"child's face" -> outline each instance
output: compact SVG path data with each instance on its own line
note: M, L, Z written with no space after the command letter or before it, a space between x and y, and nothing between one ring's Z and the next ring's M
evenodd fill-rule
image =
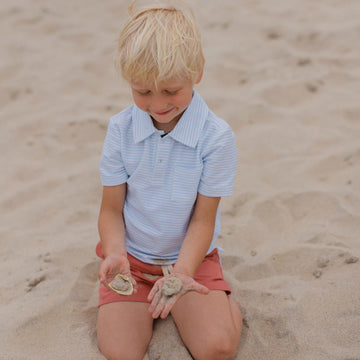
M173 79L158 83L158 88L154 84L150 84L133 81L131 84L133 98L136 105L142 110L148 113L153 118L154 126L159 129L168 132L173 129L192 100L193 88L193 83L189 80Z

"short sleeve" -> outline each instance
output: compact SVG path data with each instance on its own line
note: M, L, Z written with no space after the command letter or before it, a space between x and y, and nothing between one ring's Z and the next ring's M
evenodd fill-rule
M233 192L233 188L236 170L237 160L237 151L235 135L234 134L230 127L227 130L211 142L212 144L203 158L203 169L198 190L200 194L211 197L216 197L231 196Z
M121 151L121 137L120 130L115 121L111 118L108 128L104 143L101 157L100 162L100 173L101 181L103 186L112 186L119 185L127 181L128 175L125 168L122 160Z

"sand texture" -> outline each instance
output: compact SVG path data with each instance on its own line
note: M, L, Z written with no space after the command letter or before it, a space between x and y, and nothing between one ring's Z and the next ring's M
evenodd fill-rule
M174 276L169 278L165 281L165 282L161 290L162 295L167 296L165 297L170 297L177 294L181 291L182 287L182 283L180 279L178 277Z
M236 360L360 360L360 17L360 0L226 0L192 0L203 38L206 66L203 80L197 88L214 112L228 121L236 133L239 155L238 170L233 197L222 200L222 234L218 244L226 250L222 255L225 276L244 315L244 330ZM114 73L112 56L115 38L126 13L126 1L77 0L73 1L1 0L0 5L0 169L0 241L0 360L104 359L96 347L97 275L99 263L94 251L98 238L96 226L101 194L98 165L109 117L131 104L130 93L125 83ZM146 360L191 360L170 317L164 321L157 321Z
M111 289L117 293L121 295L131 295L133 292L133 286L129 278L120 274L117 274L114 279L108 284Z

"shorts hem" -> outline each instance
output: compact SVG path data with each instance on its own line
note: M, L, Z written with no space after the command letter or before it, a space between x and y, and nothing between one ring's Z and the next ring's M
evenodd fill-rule
M152 287L158 278L162 277L162 271L160 266L144 263L129 254L128 257L130 263L131 271L133 278L137 282L138 292L129 296L119 295L114 293L101 284L99 288L99 295L98 308L108 303L119 302L138 302L151 303L146 299ZM224 279L217 248L215 249L205 257L194 277L195 281L207 287L210 291L213 290L223 291L228 295L232 294L228 282ZM96 252L99 257L103 257L101 243L99 243L96 248ZM157 278L153 280L149 280L144 274L148 274L157 275Z

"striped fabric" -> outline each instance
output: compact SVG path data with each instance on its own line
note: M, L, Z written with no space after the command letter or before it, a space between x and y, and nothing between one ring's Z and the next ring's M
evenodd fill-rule
M149 115L134 105L111 117L100 162L101 181L104 186L112 186L127 182L127 195L124 208L124 216L126 228L126 246L129 253L144 262L154 264L161 260L168 264L174 263L178 256L192 213L195 200L198 192L205 196L218 197L231 195L234 181L237 157L236 141L233 132L227 123L213 114L209 109L198 93L194 91L192 101L176 126L168 135L162 137L164 132L155 128ZM209 253L216 247L215 242L220 232L220 210L218 210L213 240L208 252Z

